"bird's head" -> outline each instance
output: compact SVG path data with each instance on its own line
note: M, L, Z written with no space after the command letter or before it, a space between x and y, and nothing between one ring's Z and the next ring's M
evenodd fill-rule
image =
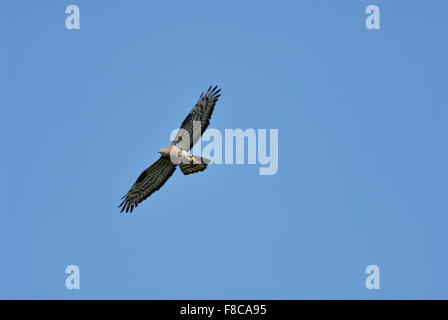
M168 155L169 153L168 148L162 148L158 150L158 154L159 153L162 155Z

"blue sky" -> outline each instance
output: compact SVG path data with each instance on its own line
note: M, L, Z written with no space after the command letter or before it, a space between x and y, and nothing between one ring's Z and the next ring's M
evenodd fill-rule
M0 1L0 201L0 298L55 299L315 299L448 298L447 257L448 172L446 76L448 72L447 1L187 1ZM178 170L163 188L140 205L132 215L122 215L116 207L141 171L158 158L157 150L168 145L170 131L179 126L199 96L212 83L224 89L211 120L211 128L279 129L279 169L275 176L259 176L258 165L211 165L205 172L185 177ZM366 30L364 9L373 3L381 9L381 30ZM366 290L364 269L371 264L379 265L381 290ZM73 263L81 268L81 290L67 290L65 268ZM71 4L80 6L81 30L65 29L66 7Z

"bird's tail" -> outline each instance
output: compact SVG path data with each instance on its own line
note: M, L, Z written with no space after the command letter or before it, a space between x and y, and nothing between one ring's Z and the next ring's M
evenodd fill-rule
M205 170L210 162L210 160L208 159L197 156L193 156L190 162L191 163L184 164L186 163L180 163L179 166L183 174L186 175L191 174Z

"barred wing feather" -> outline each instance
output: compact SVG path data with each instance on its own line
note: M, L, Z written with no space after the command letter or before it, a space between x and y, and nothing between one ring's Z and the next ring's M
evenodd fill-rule
M138 204L147 198L153 193L161 188L174 172L176 168L172 163L170 159L161 157L154 163L140 174L135 183L124 197L123 201L118 207L122 207L121 211L132 212L134 208L138 206Z
M183 139L182 134L182 130L179 131L173 142L173 144L185 150L189 151L199 139L209 125L211 116L213 112L215 105L219 98L221 89L217 90L217 86L213 87L211 85L207 91L202 93L198 101L181 125L180 129L186 130L189 136L189 142L188 139ZM194 124L200 124L200 131L199 127L193 128Z

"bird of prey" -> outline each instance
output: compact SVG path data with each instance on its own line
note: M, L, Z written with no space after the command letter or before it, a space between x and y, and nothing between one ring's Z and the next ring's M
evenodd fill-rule
M162 156L149 167L142 172L126 195L121 199L124 199L120 205L121 211L132 212L135 207L153 193L161 188L164 184L172 175L178 164L184 176L205 170L210 160L198 156L194 156L189 153L190 150L199 139L202 134L208 127L214 107L220 96L221 89L217 90L217 86L214 87L210 86L207 91L202 93L198 101L181 125L180 129L172 143L167 148L163 148L158 151Z

